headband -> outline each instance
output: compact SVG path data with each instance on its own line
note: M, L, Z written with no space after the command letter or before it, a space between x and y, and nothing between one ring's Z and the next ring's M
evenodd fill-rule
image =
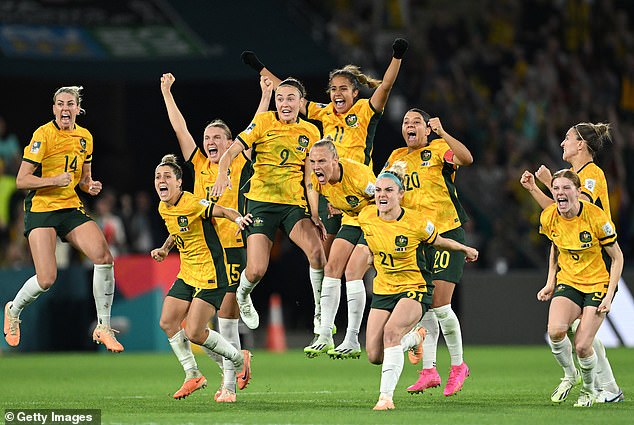
M377 179L386 178L392 179L398 186L401 190L405 190L404 189L403 185L400 179L396 175L389 171L385 171L385 172L380 173Z

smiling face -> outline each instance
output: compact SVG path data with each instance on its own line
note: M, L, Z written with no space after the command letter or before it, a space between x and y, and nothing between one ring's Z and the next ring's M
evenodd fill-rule
M282 85L277 88L275 95L275 100L276 108L280 121L288 124L296 122L299 112L302 96L297 88L289 85Z
M352 107L359 92L354 86L352 81L347 77L343 75L335 75L330 82L329 92L331 101L337 114L343 114L349 111Z
M55 120L59 128L63 130L69 130L74 129L76 117L80 112L81 108L76 98L73 94L66 92L61 92L56 97L53 106L53 113L55 117Z
M579 210L579 197L581 194L581 188L576 186L572 180L566 177L555 177L552 182L552 191L554 199L557 205L557 209L561 215L567 218L575 217Z
M220 158L228 148L231 142L226 133L222 128L213 126L208 126L204 132L203 146L210 162L217 164L219 162Z
M312 170L320 184L335 183L340 179L340 172L338 158L326 147L314 147L310 152L309 158Z
M418 149L427 145L428 141L428 137L431 131L421 114L415 111L408 111L403 118L402 129L402 135L410 151Z
M165 202L171 205L173 205L181 194L182 179L178 179L173 168L168 165L160 165L156 168L155 175L155 189L161 201Z
M404 192L391 177L385 177L377 179L375 187L375 200L380 217L381 216L389 215L390 213L394 214L396 211L400 211L400 206L404 193Z
M562 159L565 161L570 163L573 158L579 154L583 146L584 142L583 140L579 140L579 136L575 128L573 127L567 131L565 138L560 145L563 149Z

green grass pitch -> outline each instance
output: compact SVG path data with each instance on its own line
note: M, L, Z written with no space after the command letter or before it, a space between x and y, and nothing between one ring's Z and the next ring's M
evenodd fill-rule
M253 378L247 389L240 391L236 404L218 404L213 401L213 395L220 382L219 368L205 356L197 356L199 365L209 382L209 387L183 400L174 400L169 396L182 384L183 372L172 353L150 354L123 353L65 354L36 354L4 353L0 358L0 404L3 410L9 408L102 409L102 423L143 424L481 424L576 424L634 424L634 350L622 348L607 350L618 381L627 397L625 403L597 405L589 409L572 408L579 388L573 390L567 402L558 406L550 404L549 396L562 374L546 345L539 347L486 347L466 346L465 351L471 374L462 391L455 396L447 398L441 395L449 366L447 351L440 348L438 356L443 385L419 395L409 395L404 389L418 377L416 367L405 361L405 367L394 397L396 411L376 412L371 410L378 397L380 367L369 364L365 355L358 360L332 360L326 357L307 359L298 349L282 354L254 351Z

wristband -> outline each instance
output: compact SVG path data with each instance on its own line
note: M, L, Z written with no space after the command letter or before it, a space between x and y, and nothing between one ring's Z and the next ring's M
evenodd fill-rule
M244 217L240 216L238 217L234 220L237 225L240 226L241 222L243 221Z

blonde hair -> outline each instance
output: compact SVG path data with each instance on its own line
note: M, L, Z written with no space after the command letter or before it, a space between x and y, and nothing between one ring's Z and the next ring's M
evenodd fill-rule
M580 178L577 173L572 170L568 169L563 169L556 172L552 175L551 184L551 188L553 183L556 178L568 178L578 190L581 186Z
M384 178L389 178L396 182L401 190L404 190L404 180L407 169L407 164L404 160L400 160L392 164L389 169L382 171L377 178L377 180Z
M80 114L85 114L86 111L81 107L81 103L82 99L81 91L83 90L83 86L65 86L60 88L56 90L53 96L53 103L55 103L58 95L62 93L66 93L70 94L75 97L76 102L80 109Z
M329 135L328 135L323 138L315 143L311 149L311 151L316 148L325 148L330 152L332 153L335 158L338 158L338 154L335 144L334 146L333 138Z
M227 138L227 139L231 140L232 138L232 134L230 129L226 123L223 120L219 119L215 119L206 125L205 130L211 127L219 128L223 130L224 131Z

